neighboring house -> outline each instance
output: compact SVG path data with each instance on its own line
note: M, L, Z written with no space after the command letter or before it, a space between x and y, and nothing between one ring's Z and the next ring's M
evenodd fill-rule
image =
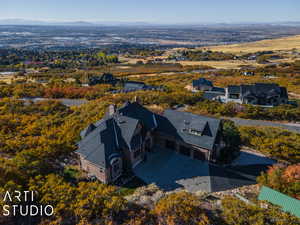
M88 81L88 85L90 86L98 84L109 84L114 85L120 80L116 78L111 74L109 73L104 73L100 76L95 76L89 77Z
M193 80L192 83L192 87L194 90L205 91L211 91L211 90L213 87L213 83L210 81L204 78L200 78L197 80Z
M235 86L237 85L228 86L225 90L225 96L221 96L221 101L225 103L230 102L234 102L242 104L249 104L267 106L276 106L282 104L288 104L288 98L287 89L276 84L272 83L257 83L253 85L245 85Z
M142 90L148 86L145 83L141 82L132 81L128 81L124 83L124 87L123 90L126 91L133 91Z
M124 86L123 89L117 90L112 91L112 93L124 93L138 91L144 91L151 90L160 91L164 91L164 87L162 86L156 86L146 85L146 84L142 82L132 81L128 81L124 82Z
M253 76L256 74L254 72L250 71L247 71L243 72L243 75L246 76Z
M95 123L89 125L86 129L81 132L81 136L82 140L78 143L78 150L75 152L79 155L81 168L87 172L90 176L94 176L104 183L109 183L113 182L117 179L125 172L132 171L133 168L145 159L146 152L156 151L155 145L161 146L157 149L162 149L167 148L195 159L204 160L215 162L219 160L221 148L225 147L222 138L222 132L221 121L217 119L185 112L166 110L163 115L159 115L152 112L145 108L137 102L126 102L122 107L117 109L114 105L109 106L108 111L104 118Z
M197 80L193 80L192 83L192 91L203 91L203 98L209 100L219 100L220 96L224 96L225 94L225 89L223 88L218 87L214 87L212 82L204 78L200 78Z
M300 200L296 199L281 193L277 191L267 187L263 186L260 191L258 198L260 200L265 200L273 204L280 206L282 209L282 210L290 213L300 218Z

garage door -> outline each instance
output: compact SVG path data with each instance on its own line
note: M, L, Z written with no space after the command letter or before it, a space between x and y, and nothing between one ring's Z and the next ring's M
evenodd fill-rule
M184 146L180 146L180 153L187 156L190 156L190 149Z
M194 154L194 158L200 160L205 160L206 158L204 153L200 151L196 151L195 149Z
M175 142L174 141L166 140L166 148L173 150L175 150Z

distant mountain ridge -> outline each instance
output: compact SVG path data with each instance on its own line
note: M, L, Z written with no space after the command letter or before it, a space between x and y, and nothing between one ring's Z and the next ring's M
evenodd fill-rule
M150 25L150 23L142 22L125 22L113 21L97 22L77 21L49 21L35 20L15 19L0 19L0 25L46 25L44 26L49 25L74 26L93 26L106 25L113 26L132 25Z
M259 23L255 22L233 23L200 23L202 22L196 23L197 22L191 23L161 23L141 22L137 21L135 22L113 21L97 21L93 22L85 21L53 21L33 20L21 19L15 18L17 19L0 19L0 25L25 25L48 26L46 25L53 26L53 25L60 26L144 26L167 25L177 25L182 26L186 25L199 26L230 26L237 25L235 26L248 25L260 25L258 24L265 25L271 25L300 26L300 21L289 21L279 22Z
M0 20L0 25L66 25L83 26L92 26L96 24L94 24L89 22L83 21L65 22L44 21L34 20L16 19L15 19L4 19Z

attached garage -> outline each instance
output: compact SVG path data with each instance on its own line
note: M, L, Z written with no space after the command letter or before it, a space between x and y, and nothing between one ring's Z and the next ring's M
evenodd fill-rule
M206 154L202 152L198 150L199 151L195 150L194 151L194 159L203 160L207 159L206 158L205 155Z
M176 146L175 147L175 142L174 141L166 140L165 145L166 148L171 150L175 150Z
M190 149L186 147L181 145L180 148L180 153L184 155L189 156L191 155L191 150Z

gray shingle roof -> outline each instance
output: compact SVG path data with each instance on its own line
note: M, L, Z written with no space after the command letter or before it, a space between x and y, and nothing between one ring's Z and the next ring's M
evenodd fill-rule
M208 149L213 149L215 141L220 124L220 120L208 117L196 115L191 113L168 110L164 111L164 116L157 115L142 106L136 102L131 103L127 102L111 116L107 116L93 124L90 124L86 129L81 132L82 140L78 143L79 149L75 152L82 156L87 160L102 167L107 167L112 157L123 154L122 149L136 149L142 145L144 137L140 134L135 135L135 131L140 123L143 124L145 130L153 130L157 128L158 130L174 137L187 143Z
M129 81L125 83L124 86L124 90L141 90L146 87L146 84L142 82Z
M192 82L192 86L200 86L204 85L206 86L210 86L212 87L213 85L214 84L210 81L204 78L200 78L197 80L193 80Z
M228 86L228 92L231 94L239 94L240 92L240 86L235 85L232 85Z
M262 97L278 95L281 97L288 97L287 91L285 87L281 87L277 84L273 83L255 83L257 84L250 85L230 86L228 86L228 92L231 94L240 94L243 96L248 96L252 95L258 97Z
M226 94L225 93L225 89L223 88L217 87L213 87L211 90L211 92L218 92Z
M97 122L97 127L93 130L85 135L83 139L79 143L79 148L76 152L84 157L84 158L93 163L100 166L105 167L107 166L113 155L122 155L121 149L128 148L126 149L131 149L141 144L142 140L141 137L134 137L134 132L139 122L138 120L124 116L116 114L113 116Z
M167 134L173 136L177 139L182 141L186 143L201 147L212 151L215 141L220 125L220 119L211 118L211 117L202 116L194 114L187 112L182 112L171 110L166 110L163 116L158 117L159 123L158 130Z
M134 103L127 102L125 105L117 110L119 114L125 116L133 118L139 120L143 123L147 130L151 130L155 128L157 125L155 119L155 114L138 103L136 102L132 102Z

